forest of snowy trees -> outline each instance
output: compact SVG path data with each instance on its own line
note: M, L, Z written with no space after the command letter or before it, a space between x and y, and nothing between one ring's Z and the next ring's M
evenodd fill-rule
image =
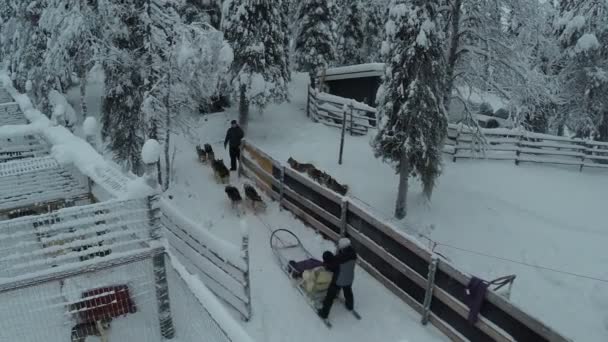
M0 2L0 56L19 90L28 93L44 113L59 115L57 94L64 94L72 87L80 88L82 117L67 116L62 122L71 126L90 114L86 107L87 77L94 69L103 71L105 83L100 117L103 138L116 160L137 175L143 171L139 150L146 139L156 139L165 147L158 178L165 189L169 186L171 133L184 129L184 113L209 112L219 97L230 97L232 105L239 108L241 124L246 128L250 110L263 111L268 104L289 101L287 87L293 71L309 73L312 80L327 67L372 62L385 62L385 75L377 103L381 124L372 144L377 156L392 164L402 176L396 216L404 217L408 176L418 176L423 183L425 195L430 198L436 177L441 171L441 146L447 130L446 112L457 102L471 115L467 99L473 90L498 94L508 106L509 115L516 124L530 131L608 141L608 0L193 0L4 0Z

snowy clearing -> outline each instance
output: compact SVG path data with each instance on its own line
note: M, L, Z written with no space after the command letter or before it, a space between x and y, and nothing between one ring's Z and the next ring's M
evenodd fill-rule
M607 279L608 273L603 266L608 260L605 251L608 235L604 228L605 193L608 188L608 174L602 170L587 170L580 174L576 167L524 164L516 167L512 162L488 161L460 161L453 163L446 159L444 170L429 206L421 197L419 184L415 181L409 196L408 218L396 223L409 233L424 236L459 249L439 245L436 250L447 256L464 271L488 279L510 274L517 274L511 300L552 327L576 340L604 342L608 334L608 284L474 254L481 253L525 263ZM350 197L368 204L384 217L390 219L393 210L398 176L389 167L374 158L368 143L371 135L363 137L346 137L343 166L337 164L340 134L338 129L311 122L305 115L306 84L300 74L292 88L292 103L269 108L262 116L253 115L247 138L279 161L285 162L290 156L301 162L312 162L352 188ZM222 141L225 127L235 113L216 115L202 122L200 141ZM178 162L178 174L184 173ZM429 243L422 236L420 242Z

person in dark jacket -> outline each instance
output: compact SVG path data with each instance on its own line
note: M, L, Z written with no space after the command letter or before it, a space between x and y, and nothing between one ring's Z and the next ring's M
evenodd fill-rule
M244 136L244 132L238 124L236 120L231 120L231 127L227 131L225 140L224 145L225 149L229 144L229 153L231 161L231 166L230 170L235 172L237 165L237 159L240 163L240 147L241 141Z
M333 277L322 306L318 313L321 318L326 319L328 316L334 301L341 290L344 294L346 307L349 311L354 309L354 299L352 290L352 286L354 279L355 268L357 255L348 238L342 238L338 240L338 250L335 256L325 263L325 267L329 270L333 272Z

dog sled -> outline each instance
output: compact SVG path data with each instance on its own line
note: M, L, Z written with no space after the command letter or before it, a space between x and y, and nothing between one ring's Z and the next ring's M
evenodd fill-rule
M323 262L314 258L312 254L303 246L299 238L293 233L286 229L277 229L271 234L270 241L270 246L281 268L291 281L292 284L303 297L316 314L321 307L332 279L332 273L322 268ZM327 319L320 318L328 328L332 327L331 322ZM359 314L353 310L352 313L358 319L360 319Z

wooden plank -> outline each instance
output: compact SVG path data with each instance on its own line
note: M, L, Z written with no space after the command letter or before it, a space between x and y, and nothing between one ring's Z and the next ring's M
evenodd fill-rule
M413 309L420 314L422 314L422 305L414 300L414 299L385 277L376 269L364 260L359 258L358 263L363 269L397 297L407 304ZM435 315L436 314L431 313L429 322L453 341L458 341L467 342L468 340L446 323Z
M300 174L294 170L289 167L285 167L285 172L288 176L303 184L314 191L322 195L328 199L339 205L340 205L343 197L326 188L318 184L311 179L306 176Z
M297 193L293 190L287 186L285 186L284 189L285 194L295 200L300 204L306 207L315 213L331 223L336 226L340 226L341 224L340 220L331 214L327 212L313 202L302 196Z
M487 300L506 313L550 341L555 342L572 342L571 340L564 337L534 317L528 314L492 291L487 291L486 300ZM466 286L471 278L448 263L440 262L438 268L455 280Z
M334 232L318 221L313 217L302 210L292 203L291 204L288 200L284 200L280 203L293 213L302 219L311 226L329 237L331 240L336 241L340 238L339 234Z
M243 166L247 167L249 169L256 174L257 178L261 181L269 185L274 185L272 186L280 187L280 181L275 178L269 173L265 170L259 166L252 160L245 156L241 156L241 161L243 162Z
M543 149L525 148L520 148L519 150L522 154L545 155L567 156L570 157L577 157L581 158L585 156L585 154L581 152L576 152L556 150Z
M368 222L379 230L395 240L397 242L412 251L419 256L428 262L430 262L431 257L430 252L424 249L401 234L394 228L374 217L369 213L366 210L360 209L356 203L351 202L349 206L349 211L351 211L356 215Z
M353 226L347 225L347 235L364 245L402 274L411 280L423 289L427 284L426 279L408 266L390 254L380 246L359 232ZM434 286L433 290L434 294L434 300L439 300L445 304L463 318L467 319L469 314L469 308L441 288ZM484 317L480 316L478 321L474 326L495 340L501 342L510 342L515 341L510 337L506 336L492 323Z

